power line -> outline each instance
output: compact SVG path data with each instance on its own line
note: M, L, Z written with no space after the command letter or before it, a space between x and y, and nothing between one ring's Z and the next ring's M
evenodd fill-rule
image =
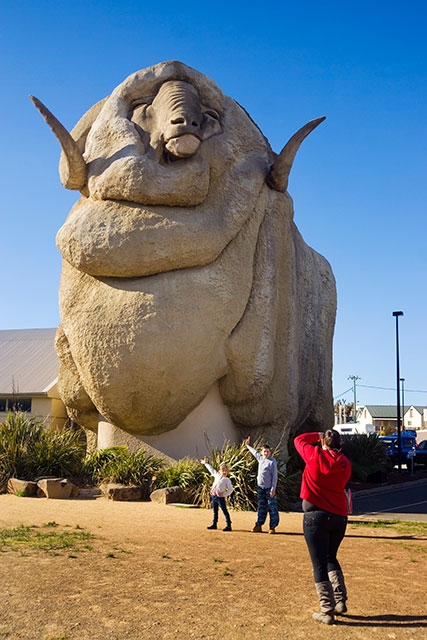
M338 395L334 396L334 399L337 399L341 397L353 389L352 388L351 386L350 388Z
M357 385L360 387L376 389L385 390L396 391L396 388L390 388L373 386L365 385ZM425 390L418 390L406 389L405 387L405 393L407 392L420 393L427 393L427 391Z
M383 387L377 386L365 385L359 384L358 387L368 388L372 389L392 391L396 391L396 388ZM334 400L336 400L353 390L353 387L351 387L346 390L338 395L334 396ZM405 393L427 393L427 391L425 390L418 390L406 389L405 387Z

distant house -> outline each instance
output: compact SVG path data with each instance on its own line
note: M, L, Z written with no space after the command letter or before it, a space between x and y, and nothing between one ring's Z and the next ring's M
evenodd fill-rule
M409 407L405 407L404 420L403 424L405 428L410 429L425 429L427 424L426 420L427 416L427 408L423 406L416 406L412 405Z
M358 421L364 424L369 423L373 424L378 432L384 430L388 431L397 429L397 410L396 405L367 405L359 408ZM423 406L416 406L413 405L402 408L401 423L402 428L419 430L427 428L427 408Z
M59 361L54 348L55 328L44 329L0 330L0 422L4 421L8 411L19 410L46 421L55 426L63 426L67 418L65 407L58 394L57 385L59 366Z

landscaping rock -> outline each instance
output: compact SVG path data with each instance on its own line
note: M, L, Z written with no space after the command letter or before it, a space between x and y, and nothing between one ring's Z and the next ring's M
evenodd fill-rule
M150 501L162 504L181 503L185 504L189 502L189 498L185 490L178 486L173 487L160 488L154 491L150 494Z
M37 485L37 495L40 497L44 497L54 499L67 499L71 497L77 497L79 493L79 489L74 484L63 478L43 478L38 480Z
M11 494L19 495L25 497L31 497L36 495L37 491L37 483L35 482L17 479L18 478L10 478L7 485L7 492Z
M120 484L112 483L106 483L99 486L104 495L110 499L117 501L135 501L142 500L144 492L143 487L139 486L128 486Z

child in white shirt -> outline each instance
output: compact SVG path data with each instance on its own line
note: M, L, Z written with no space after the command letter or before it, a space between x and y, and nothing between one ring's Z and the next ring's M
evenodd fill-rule
M228 473L228 468L226 464L221 464L218 472L204 459L199 460L209 471L214 478L214 481L211 490L211 494L213 514L213 523L206 529L217 529L219 508L221 508L226 520L226 526L222 531L231 531L231 520L226 503L226 499L233 491L233 487L230 479L227 477Z

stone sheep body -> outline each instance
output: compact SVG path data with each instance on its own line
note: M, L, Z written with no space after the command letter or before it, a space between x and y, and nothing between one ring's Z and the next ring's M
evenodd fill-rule
M82 193L56 237L63 259L60 293L61 322L55 343L60 360L60 392L72 420L96 431L99 414L121 430L142 437L175 429L217 383L222 399L242 435L261 430L273 440L304 428L324 429L333 423L333 407L331 385L333 332L336 308L335 282L329 263L303 241L293 221L293 203L287 191L288 175L299 143L323 118L310 122L291 139L278 156L243 108L226 95L210 79L176 60L152 66L128 77L110 96L89 109L70 134L37 99L32 98L63 146L59 170L63 184Z

